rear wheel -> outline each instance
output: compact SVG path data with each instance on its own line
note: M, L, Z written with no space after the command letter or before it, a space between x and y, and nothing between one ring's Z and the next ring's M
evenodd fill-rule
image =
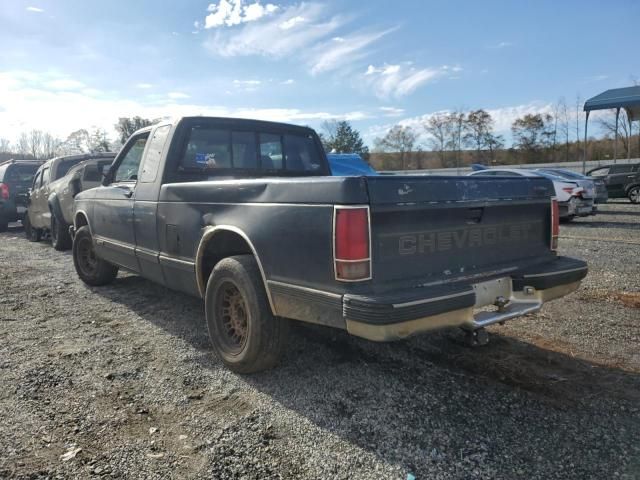
M223 259L214 267L207 284L205 303L207 325L210 339L218 356L229 369L239 373L251 373L268 369L276 365L284 348L288 331L288 321L272 315L262 279L255 259L250 255L240 255Z
M629 190L627 194L629 199L632 203L640 203L640 186L635 186L630 189Z
M81 280L87 284L93 286L101 286L112 282L118 274L118 267L96 256L93 243L92 237L88 226L82 226L77 232L73 241L73 260L76 271Z
M6 232L8 229L8 222L1 217L0 218L0 232Z
M67 250L71 247L72 241L68 229L68 227L65 222L58 219L54 212L51 212L51 239L53 248L59 251Z
M39 242L41 238L42 234L42 230L33 227L30 221L28 212L25 212L23 223L26 238L32 242Z

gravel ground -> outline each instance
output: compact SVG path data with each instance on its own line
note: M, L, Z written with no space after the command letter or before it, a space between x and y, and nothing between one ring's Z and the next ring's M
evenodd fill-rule
M234 375L224 368L209 349L201 301L159 287L138 277L121 274L111 287L89 288L77 280L70 255L56 252L47 243L29 244L18 227L0 237L0 478L104 478L325 479L406 479L410 473L418 479L533 479L640 478L640 207L623 202L606 204L598 216L562 225L561 252L588 260L592 271L577 293L547 305L541 313L491 328L491 344L477 349L464 348L458 331L445 332L391 344L375 344L320 327L296 326L283 365L273 371L249 376Z

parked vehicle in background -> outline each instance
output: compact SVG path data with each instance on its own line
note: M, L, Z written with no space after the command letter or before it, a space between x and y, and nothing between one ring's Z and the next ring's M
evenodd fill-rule
M112 163L115 153L103 153L76 155L58 157L48 161L39 168L34 177L30 194L27 213L25 219L25 234L30 241L39 241L43 233L50 233L53 247L57 250L65 250L71 248L71 238L69 232L69 227L73 221L73 205L74 197L83 190L100 186L102 179L102 171Z
M23 220L26 212L28 197L28 191L31 185L35 173L42 162L34 160L10 160L0 163L0 232L6 231L8 227L8 223Z
M551 182L538 176L501 178L402 176L332 176L319 136L309 128L277 123L225 118L185 117L171 123L162 123L136 131L127 142L107 172L102 186L77 194L75 202L73 257L77 274L87 284L97 286L113 282L120 267L171 288L203 298L209 335L217 354L231 370L247 373L273 367L287 342L287 318L344 329L354 335L377 341L395 340L438 328L464 327L470 343L485 343L485 326L540 310L543 303L573 292L588 271L585 262L557 255L558 211Z
M577 216L586 216L594 214L594 203L593 192L590 194L574 180L570 180L537 170L523 169L507 169L491 168L470 172L468 176L497 177L505 176L542 177L552 180L559 207L560 217L565 220L570 220Z
M578 185L583 186L586 190L590 190L589 184L592 184L594 195L594 204L606 203L608 199L608 194L606 185L603 179L594 177L590 177L570 170L558 168L541 168L536 171L541 171L567 179L577 181Z
M375 176L380 174L375 170L358 154L342 154L328 153L327 157L331 171L333 176Z
M640 203L640 163L634 164L615 164L593 168L586 173L590 177L604 180L608 193L609 198L628 198L633 203Z

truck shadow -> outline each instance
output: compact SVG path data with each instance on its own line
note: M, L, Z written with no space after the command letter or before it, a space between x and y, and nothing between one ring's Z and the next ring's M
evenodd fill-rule
M505 451L528 472L535 471L539 455L562 466L576 445L589 445L605 473L621 468L615 452L631 452L640 432L637 407L640 403L640 372L599 365L495 333L486 347L471 350L462 345L457 331L432 334L397 343L380 344L364 341L337 330L296 324L292 329L289 346L281 365L273 370L248 376L239 376L244 382L315 425L370 452L383 461L398 465L425 479L438 462L452 462L475 455L501 463ZM95 290L98 294L135 312L140 318L191 344L200 353L195 359L205 371L225 368L210 350L201 300L164 289L136 276L119 277L113 285ZM553 430L555 421L562 424L562 433L544 434ZM408 451L415 452L409 459L401 453ZM631 455L631 462L640 464L640 459ZM463 468L473 468L473 462Z

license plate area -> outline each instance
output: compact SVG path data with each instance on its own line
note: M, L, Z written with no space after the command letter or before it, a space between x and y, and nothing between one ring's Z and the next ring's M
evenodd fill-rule
M473 287L476 297L475 307L477 308L495 304L497 299L501 297L507 300L511 299L512 289L512 283L510 277L504 277L474 284Z

